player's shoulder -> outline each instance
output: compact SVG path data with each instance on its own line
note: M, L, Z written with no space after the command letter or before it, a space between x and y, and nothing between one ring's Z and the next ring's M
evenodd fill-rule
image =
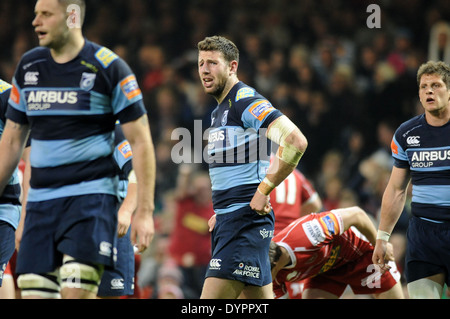
M101 69L107 70L114 69L118 67L121 67L124 62L118 55L109 48L88 40L86 40L85 48L82 53L87 56L81 56L90 62L97 66Z
M397 132L401 133L402 134L407 133L411 130L417 129L421 127L425 124L425 116L424 114L420 114L404 122L398 127Z
M49 55L49 49L45 47L40 47L40 46L29 50L29 51L25 52L22 57L20 63L24 69L28 68L30 65L38 61L44 61L48 59Z
M260 94L252 87L248 85L241 81L236 84L236 85L233 91L233 96L230 97L233 98L233 99L235 103L240 103L248 105L249 104L257 100L265 100L265 97L264 97Z

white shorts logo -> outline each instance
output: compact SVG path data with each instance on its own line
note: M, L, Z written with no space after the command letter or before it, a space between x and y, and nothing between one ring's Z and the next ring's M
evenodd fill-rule
M222 260L220 259L211 259L209 267L209 269L216 270L220 270L221 266L221 264Z

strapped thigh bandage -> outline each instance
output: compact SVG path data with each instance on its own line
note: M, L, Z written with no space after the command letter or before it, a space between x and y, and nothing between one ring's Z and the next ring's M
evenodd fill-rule
M61 283L61 288L80 288L91 292L97 294L98 289L103 271L103 266L97 265L88 265L88 264L76 261L75 259L69 256L65 255L63 259L63 264L60 269Z
M21 290L21 296L24 298L32 296L47 299L60 299L59 275L58 270L54 272L45 274L35 274L31 273L27 274L23 274L18 277L17 282L18 286Z

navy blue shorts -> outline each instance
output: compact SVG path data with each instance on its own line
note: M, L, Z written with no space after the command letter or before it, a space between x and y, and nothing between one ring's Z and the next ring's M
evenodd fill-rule
M13 254L15 249L15 230L13 226L7 222L3 221L0 221L0 287L2 286L3 274L9 261Z
M441 223L436 223L413 216L410 219L407 235L406 269L405 274L408 283L413 281L440 273L446 274L446 284L450 286L450 224L449 222Z
M117 222L118 199L114 196L103 194L88 195L60 198L52 200L37 202L28 202L23 236L17 258L16 272L20 274L27 273L36 273L41 274L56 270L62 263L62 255L66 254L81 262L104 265L114 267L116 256Z
M134 251L130 236L131 232L131 226L126 235L117 239L117 258L116 267L114 268L107 267L104 271L97 295L101 297L121 296L132 295L134 294L134 276L135 272L134 255Z
M274 216L273 212L264 216L259 215L248 206L233 212L224 214L218 214L216 217L216 223L212 235L212 258L206 273L206 277L215 277L239 281L249 285L260 286L264 286L272 282L270 265L268 253L270 242L274 232Z

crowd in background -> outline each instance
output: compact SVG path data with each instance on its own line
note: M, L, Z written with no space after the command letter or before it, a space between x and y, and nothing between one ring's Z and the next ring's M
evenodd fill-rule
M203 236L203 240L210 241L204 218L191 216L175 224L180 200L177 185L182 171L205 171L205 164L193 165L188 169L172 162L171 151L176 141L171 139L172 130L179 127L193 129L194 120L202 120L204 130L209 127L211 111L217 106L215 100L203 92L197 73L197 42L210 35L219 34L230 38L240 48L239 79L254 87L294 122L308 139L309 146L298 167L313 183L324 203L324 210L340 207L341 202L358 204L376 220L380 208L381 198L391 171L390 143L394 132L400 123L422 112L417 95L416 73L419 66L429 59L450 61L450 2L446 0L425 1L417 0L393 0L375 1L353 0L301 0L261 0L239 1L208 0L180 1L111 0L107 1L88 1L84 33L88 39L110 48L126 60L137 76L148 111L157 157L156 205L157 235L149 252L141 258L138 283L150 298L181 298L196 297L200 288L185 284L188 279L196 278L201 288L203 265L197 265L195 254L209 254L209 251L195 252L175 262L170 254L171 238L181 231L177 227L186 227ZM10 82L21 54L38 44L31 23L34 16L32 0L1 0L0 7L0 78ZM365 11L370 3L378 3L381 11L380 28L369 28L366 21L371 13ZM396 229L400 235L404 232L408 216L408 204ZM201 188L208 182L203 179L191 191ZM401 243L397 252L401 256Z

